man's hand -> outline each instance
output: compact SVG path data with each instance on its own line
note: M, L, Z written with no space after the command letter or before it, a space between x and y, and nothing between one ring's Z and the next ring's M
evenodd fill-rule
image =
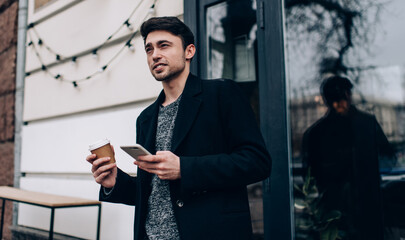
M159 151L154 155L150 155L140 156L137 161L134 162L139 168L146 171L150 173L156 174L160 179L167 180L175 180L181 178L180 169L180 158L171 152L169 151Z
M96 154L92 154L88 156L87 156L86 160L93 165L91 170L93 174L93 176L96 182L102 185L103 187L108 188L113 188L116 182L117 171L117 167L116 163L108 163L111 159L108 157L101 158L97 158Z

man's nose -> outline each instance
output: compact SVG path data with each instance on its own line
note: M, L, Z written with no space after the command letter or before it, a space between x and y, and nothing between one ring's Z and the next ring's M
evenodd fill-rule
M161 54L159 50L157 49L156 48L153 52L152 57L153 60L159 60L161 58Z

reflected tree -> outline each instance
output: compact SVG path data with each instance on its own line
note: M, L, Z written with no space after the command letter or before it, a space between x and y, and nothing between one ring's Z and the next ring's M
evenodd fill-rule
M316 43L317 53L314 60L318 65L320 77L325 73L352 75L354 81L357 81L354 75L363 69L370 69L374 66L354 66L348 63L348 59L349 51L361 51L370 52L370 46L375 34L376 27L379 21L379 17L387 2L380 0L285 0L286 23L288 28L288 35L289 41L308 40Z

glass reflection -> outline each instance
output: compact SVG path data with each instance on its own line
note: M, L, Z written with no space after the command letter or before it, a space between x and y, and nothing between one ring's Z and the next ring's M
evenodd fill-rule
M379 0L372 1L360 0L346 1L316 0L285 0L287 60L291 127L291 141L293 161L295 215L295 239L405 239L405 62L404 53L405 32L400 30L405 20L405 2L400 0L387 1ZM342 87L336 109L322 97L319 90L322 83L331 76L337 76L350 79L353 86L349 91ZM322 218L317 219L313 217L321 212ZM338 113L346 109L347 113L342 115Z
M207 37L206 42L207 57L206 61L207 65L206 71L208 79L221 78L231 79L236 81L249 99L257 120L259 120L259 106L257 72L257 41L256 34L257 30L256 17L256 0L231 0L221 2L208 7L206 14ZM254 239L264 239L262 184L256 183L248 186L248 193Z
M313 215L308 216L316 225L321 235L335 234L340 239L382 239L383 229L380 207L380 184L379 159L385 159L380 164L391 170L395 163L395 154L375 117L357 109L352 103L352 83L346 78L334 76L324 80L321 86L321 93L328 110L324 116L304 132L302 154L304 171L314 194Z
M220 78L231 79L237 82L249 99L257 120L259 123L259 105L258 96L257 65L257 39L256 34L257 30L256 15L256 0L233 0L231 1L225 1L211 6L207 8L206 20L207 28L207 38L206 43L207 57L206 61L207 65L206 71L208 79Z
M208 78L223 78L232 79L238 82L248 82L256 80L256 66L255 61L257 24L256 23L256 1L246 0L236 0L232 1L226 1L207 8L207 39L208 47L206 48L208 52L207 67L207 72Z

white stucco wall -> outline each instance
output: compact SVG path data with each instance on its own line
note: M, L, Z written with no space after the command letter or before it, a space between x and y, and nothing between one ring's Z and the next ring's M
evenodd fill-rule
M161 88L160 84L154 81L148 70L141 36L137 34L133 40L136 51L132 52L126 47L104 72L89 80L83 82L75 89L71 83L62 82L50 76L44 71L35 72L25 78L25 96L24 121L30 121L111 106L138 101L156 96ZM39 34L45 45L40 47L36 44L38 40L33 29L28 30L28 42L33 41L38 52L45 65L56 62L55 54L51 54L44 46L48 46L63 56L70 57L84 51L95 49L120 27L134 9L138 7L130 21L136 31L145 17L151 16L149 9L155 0L122 0L118 1L108 0L85 0L78 3L66 10L35 25L35 31ZM79 79L87 76L95 72L107 63L126 43L128 37L118 44L100 49L96 59L90 54L78 58L74 65L70 60L47 69L54 75L60 74L66 79ZM154 16L170 15L181 16L183 9L183 2L178 0L156 0ZM50 13L63 3L67 4L73 0L58 0L32 14L32 0L30 7L29 23L34 22L38 19L37 15L43 17L43 12ZM27 47L26 71L31 72L41 67L40 63L32 45ZM123 27L113 39L132 34L128 28Z
M144 102L118 107L56 118L32 122L23 127L21 172L28 173L70 173L75 174L90 173L89 164L85 161L85 157L89 154L88 145L100 139L106 138L110 139L111 143L115 148L117 163L121 168L127 171L135 172L131 157L121 150L119 146L135 144L136 140L136 119L140 113L151 101Z

